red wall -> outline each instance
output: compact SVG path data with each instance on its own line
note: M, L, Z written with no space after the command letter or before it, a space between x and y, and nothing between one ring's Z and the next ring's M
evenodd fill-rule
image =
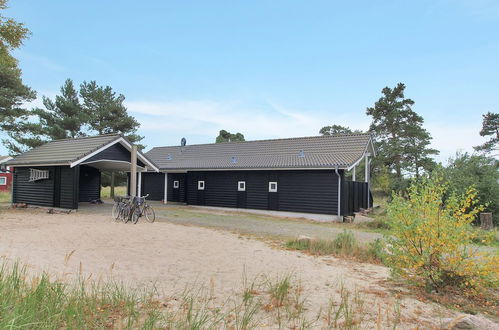
M6 177L7 179L7 185L0 185L0 191L10 191L10 188L12 184L12 173L1 173L0 171L0 177Z

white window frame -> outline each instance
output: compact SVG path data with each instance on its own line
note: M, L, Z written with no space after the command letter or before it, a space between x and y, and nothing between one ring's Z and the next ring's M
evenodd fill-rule
M45 179L49 179L49 171L47 170L42 170L30 168L29 182L34 182L36 181Z
M278 186L277 182L273 181L271 182L269 182L269 192L277 192L278 190ZM272 185L275 184L275 188L272 188Z
M7 185L7 177L0 177L0 185ZM2 182L3 180L3 184Z
M199 182L198 180L198 190L205 190L205 182L204 180L200 180Z
M177 180L173 181L173 187L174 189L178 189L179 187L179 182L180 181Z
M245 191L246 189L246 181L238 181L238 187L237 185L238 191ZM242 183L242 188L241 186Z

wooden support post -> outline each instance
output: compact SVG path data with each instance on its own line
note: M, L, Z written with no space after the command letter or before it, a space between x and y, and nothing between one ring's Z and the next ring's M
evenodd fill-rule
M130 195L133 196L137 196L137 146L133 144L132 148L131 159L131 164L130 183Z
M480 213L480 217L481 227L483 230L492 230L494 226L493 223L493 218L492 213Z
M110 197L113 198L115 197L115 173L113 170L111 173L110 190Z
M164 204L167 204L167 200L168 196L167 197L168 185L168 173L165 173L164 182Z

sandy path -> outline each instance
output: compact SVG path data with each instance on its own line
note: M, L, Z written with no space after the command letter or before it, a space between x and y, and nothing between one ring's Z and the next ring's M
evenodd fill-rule
M81 267L85 275L97 279L105 279L111 276L132 286L154 283L165 295L173 294L195 283L214 286L214 291L219 298L227 297L240 287L244 273L250 280L261 275L274 276L292 273L301 281L308 299L308 309L314 311L327 304L329 297L337 295L338 284L343 283L346 288L363 292L374 316L379 305L393 304L395 298L389 290L378 284L388 278L389 272L385 267L357 263L330 257L320 258L305 255L298 252L275 249L263 242L244 238L234 234L210 229L163 223L129 225L114 222L104 215L72 214L47 214L39 210L7 210L0 213L0 256L10 259L19 259L31 266L34 271L46 270L58 277L76 275ZM435 305L422 303L411 298L401 298L402 319L409 324L437 324L440 317L452 314ZM66 257L73 251L69 261L65 262Z

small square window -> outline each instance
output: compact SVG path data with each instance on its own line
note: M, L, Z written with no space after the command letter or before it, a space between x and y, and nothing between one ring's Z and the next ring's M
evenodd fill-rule
M7 185L7 178L5 177L0 177L0 185Z
M198 181L198 190L204 190L205 188L205 181Z
M173 181L173 188L177 189L178 187L179 189L179 181Z
M245 191L245 181L238 181L238 191Z
M269 182L269 192L277 192L277 182Z

